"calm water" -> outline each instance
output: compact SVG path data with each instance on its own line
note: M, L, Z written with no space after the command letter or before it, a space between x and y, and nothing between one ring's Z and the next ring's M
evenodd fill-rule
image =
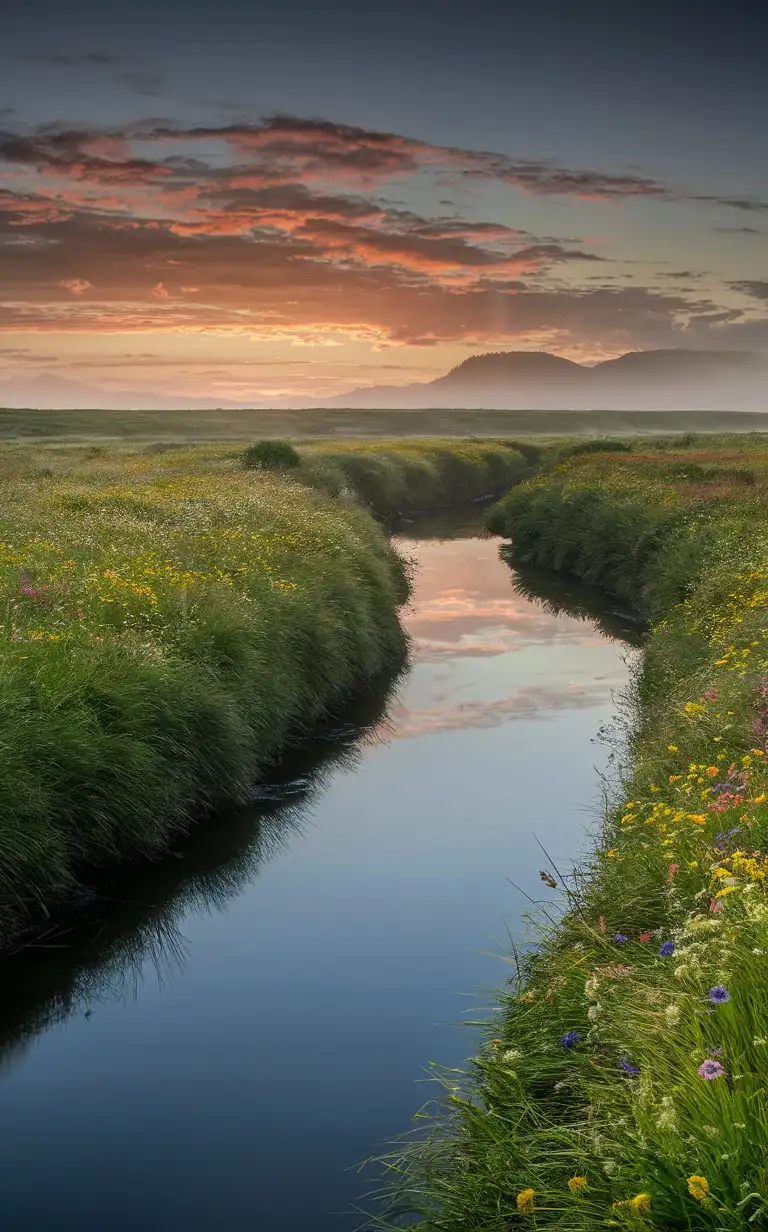
M458 538L400 541L418 563L415 597L405 619L415 641L414 666L390 700L384 690L286 772L250 811L204 826L175 856L112 887L111 900L78 929L5 966L0 1014L0 1188L3 1232L74 1229L78 1232L348 1232L360 1222L348 1213L365 1186L354 1165L404 1129L431 1091L423 1082L429 1060L458 1065L473 1051L472 1031L455 1025L490 1004L484 989L504 982L507 929L519 937L526 900L510 882L541 898L539 840L557 859L578 855L596 805L606 752L595 736L614 711L611 694L625 682L627 649L617 639L625 630L620 618L559 615L533 595L545 583L525 575L520 594L495 542L458 526ZM592 598L560 588L550 597L589 613Z

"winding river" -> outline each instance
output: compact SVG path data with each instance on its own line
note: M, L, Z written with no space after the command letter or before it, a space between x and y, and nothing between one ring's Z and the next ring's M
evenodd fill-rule
M404 617L414 641L413 667L392 689L370 697L259 793L251 808L202 826L171 857L122 879L67 932L53 932L5 964L0 1019L0 1208L5 1232L351 1232L361 1221L350 1211L366 1185L355 1165L404 1131L431 1090L424 1080L429 1060L457 1066L474 1051L472 1020L484 1016L507 972L508 933L523 941L527 896L542 899L543 846L556 862L578 856L595 815L608 750L597 734L615 712L614 694L626 681L632 627L585 590L531 575L516 576L472 520L414 526L399 545L416 563L414 597Z

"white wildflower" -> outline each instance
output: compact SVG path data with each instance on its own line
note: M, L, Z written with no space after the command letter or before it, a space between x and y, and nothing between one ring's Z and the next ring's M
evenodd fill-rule
M679 1022L681 1011L679 1006L675 1004L670 1004L665 1008L664 1012L667 1023L670 1026L675 1026Z
M514 1064L522 1058L522 1052L517 1049L508 1049L501 1056L502 1061L506 1064Z
M595 976L591 976L585 983L585 996L590 999L594 999L595 996L599 987L599 981Z
M592 1005L588 1008L587 1015L589 1020L594 1021L598 1016L601 1010L601 1006L599 1002Z

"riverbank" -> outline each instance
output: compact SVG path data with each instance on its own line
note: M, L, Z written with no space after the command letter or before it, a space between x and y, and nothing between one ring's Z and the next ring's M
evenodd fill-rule
M357 502L353 475L345 474L343 500L331 493L335 452L302 457L296 476L245 469L240 452L220 447L175 451L7 446L0 457L4 502L0 532L0 574L6 598L0 680L0 741L5 755L0 790L0 930L5 940L78 893L82 871L157 853L196 816L247 798L252 786L288 747L300 743L329 710L403 663L407 644L397 614L409 591L405 567L380 528ZM425 508L447 491L425 483L425 467L436 467L434 450L420 462L410 450L380 455L373 444L364 456L354 454L364 502L397 510L395 487L406 505L415 487ZM524 460L509 447L487 446L466 464L480 496L500 467L505 477ZM439 467L463 465L464 445L459 441L455 459L449 447L440 451Z
M409 1211L440 1232L500 1232L516 1225L584 1232L603 1227L734 1231L768 1221L764 1076L768 1042L768 774L765 769L768 720L768 453L756 443L726 447L583 454L567 460L511 492L489 519L492 530L514 539L514 560L570 573L613 592L651 623L643 665L636 683L626 769L592 855L573 877L550 867L532 896L551 894L553 907L539 926L537 954L516 960L518 969L468 1078L445 1075L449 1113L442 1106L427 1137L389 1162L401 1181L390 1189L390 1218Z

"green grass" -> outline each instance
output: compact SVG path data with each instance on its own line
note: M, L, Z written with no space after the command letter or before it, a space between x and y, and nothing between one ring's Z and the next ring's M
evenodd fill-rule
M7 938L72 896L85 872L160 852L196 816L247 798L253 783L290 747L300 743L328 711L405 661L406 641L397 613L408 592L406 568L371 515L396 520L417 510L435 510L503 491L533 464L507 442L435 441L301 446L265 441L247 451L224 444L184 447L7 443L0 452L0 579L3 597L0 612L0 935Z
M252 410L68 410L0 409L0 440L138 441L181 445L196 442L245 442L268 437L315 438L445 437L550 435L559 436L588 433L601 435L739 431L743 433L768 431L768 415L757 412L526 411L439 409L407 410L370 409Z
M400 1226L403 1219L421 1218L425 1232L505 1232L514 1227L586 1232L603 1227L723 1232L768 1226L768 776L768 453L763 446L692 440L682 447L572 455L516 489L495 508L490 525L513 540L513 560L563 571L610 590L650 624L619 781L591 857L566 877L552 869L557 888L530 890L552 895L552 910L538 918L536 953L518 957L480 1052L466 1074L438 1074L444 1093L424 1114L417 1137L387 1160L387 1205L376 1226ZM558 773L558 750L551 748L552 774Z

